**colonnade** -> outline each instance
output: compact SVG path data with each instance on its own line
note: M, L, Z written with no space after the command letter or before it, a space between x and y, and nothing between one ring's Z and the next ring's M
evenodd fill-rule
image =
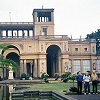
M29 74L34 74L31 76L35 77L39 77L38 74L38 69L39 71L38 64L38 59L35 59L31 60L30 65L30 73L27 73L27 59L21 59L20 62L20 77L22 73L25 73L26 75ZM29 70L29 69L28 68L28 70Z
M33 30L0 30L0 37L4 38L2 37L9 38L15 38L15 37L19 38L23 37L21 38L28 37L33 37L34 35L34 34Z

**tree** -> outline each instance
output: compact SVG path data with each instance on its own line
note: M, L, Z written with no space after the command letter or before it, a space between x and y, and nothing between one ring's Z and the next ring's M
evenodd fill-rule
M69 77L70 80L73 80L73 87L70 87L69 91L70 90L72 92L77 92L77 88L74 86L74 82L76 79L76 74L70 74Z
M96 41L96 53L99 54L100 54L100 30L96 31L91 33L92 34L87 34L86 40L87 39L95 39Z
M73 81L73 88L74 86L74 82L76 79L76 74L71 74L67 77L69 77L69 79Z
M5 68L9 70L10 70L9 67L10 66L12 66L12 70L15 72L16 72L18 67L17 63L12 60L8 59L5 58L2 54L2 50L7 50L9 45L10 44L0 44L0 52L1 50L0 55L0 68L4 69L3 70L3 79L4 77L4 70Z

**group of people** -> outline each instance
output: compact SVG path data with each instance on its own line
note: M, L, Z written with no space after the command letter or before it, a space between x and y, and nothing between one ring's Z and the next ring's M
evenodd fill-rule
M90 81L92 81L92 88L93 92L91 93L96 94L98 94L97 91L98 77L95 71L95 69L90 76L89 72L86 72L85 75L82 75L80 71L78 72L77 73L76 82L77 80L77 87L78 91L77 89L78 94L82 94L82 85L84 82L84 94L87 95L85 94L90 94Z

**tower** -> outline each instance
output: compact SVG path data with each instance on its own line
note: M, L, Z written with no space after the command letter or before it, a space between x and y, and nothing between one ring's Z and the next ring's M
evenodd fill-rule
M37 35L44 35L45 36L50 35L54 35L54 9L45 9L41 8L43 9L34 9L33 11L33 15L32 13L33 17L34 29L34 33L35 37Z

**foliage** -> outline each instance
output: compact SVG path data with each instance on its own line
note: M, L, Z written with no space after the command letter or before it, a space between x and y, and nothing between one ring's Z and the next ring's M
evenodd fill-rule
M98 78L100 78L100 73L97 73Z
M27 77L25 73L22 73L21 75L21 79L24 79L22 78L26 79Z
M57 73L55 73L55 80L58 80L59 76L59 74Z
M10 66L12 66L12 70L15 72L18 70L16 70L18 67L17 63L12 60L4 58L1 54L0 56L0 66L1 64L2 68L5 68L9 70L10 70L9 67Z
M63 80L67 78L68 78L68 77L71 73L72 72L67 72L61 75L61 80Z
M74 86L74 81L76 80L76 76L78 75L74 74L71 74L67 77L69 77L69 79L73 81L73 88Z
M0 50L7 50L9 45L11 44L5 43L1 44L0 45Z
M2 55L2 51L5 50L7 50L9 45L11 44L5 43L2 44L0 44L0 66L3 70L3 79L4 77L4 68L8 69L9 70L10 70L10 66L11 66L11 70L14 70L12 71L17 72L18 67L17 63L12 60L8 59L7 59Z
M46 83L49 75L46 73L44 71L41 75L41 77Z
M86 39L95 39L96 41L96 50L97 54L100 54L100 31L99 29L96 33L96 31L91 33L92 34L87 34L87 35Z

